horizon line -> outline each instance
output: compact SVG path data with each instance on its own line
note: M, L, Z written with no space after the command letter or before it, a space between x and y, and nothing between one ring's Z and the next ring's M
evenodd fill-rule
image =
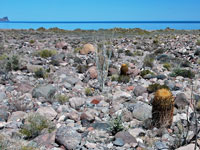
M86 24L89 23L87 24L92 23L170 23L168 24L175 23L200 23L200 21L193 21L195 20L189 21L184 20L182 21L0 21L0 23L43 23L47 24L54 23L76 23L74 24L78 23L82 23Z

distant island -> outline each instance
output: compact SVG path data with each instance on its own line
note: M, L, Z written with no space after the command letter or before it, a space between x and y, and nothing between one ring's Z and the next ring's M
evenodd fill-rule
M0 18L0 22L8 22L9 21L8 17L2 17L4 18Z

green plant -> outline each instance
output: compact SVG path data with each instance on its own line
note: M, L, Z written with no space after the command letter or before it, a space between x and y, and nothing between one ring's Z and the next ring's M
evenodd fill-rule
M56 50L41 50L39 53L40 57L45 58L51 57L52 56L56 54L57 53Z
M148 55L146 55L143 61L143 66L146 67L153 67L154 59L152 56Z
M169 72L171 68L171 64L167 63L164 63L163 65L164 69L165 67Z
M118 81L119 75L115 74L111 76L111 81Z
M30 40L29 43L31 44L35 43L35 40Z
M7 62L6 65L6 70L10 71L13 70L17 71L19 68L20 63L19 60L18 56L14 55L10 57L9 57Z
M41 133L43 129L48 129L49 132L53 131L55 127L53 126L52 125L50 121L43 116L39 115L41 114L35 113L37 114L33 114L28 117L27 120L26 124L24 124L20 130L20 133L24 135L26 139L27 138L28 139L37 137Z
M197 40L196 45L200 46L200 40Z
M124 128L121 115L118 116L114 118L110 121L110 129L109 127L110 132L114 135L118 132L124 130Z
M130 81L130 77L126 75L120 75L119 77L118 75L118 80L116 80L120 83L128 83Z
M143 56L144 55L142 51L134 51L133 54L133 56Z
M168 89L170 88L166 85L161 85L157 83L156 83L149 85L147 88L148 92L152 93L157 91L159 89L163 89L161 88Z
M140 75L143 77L148 74L154 75L154 73L149 70L144 70L140 72Z
M93 92L91 88L86 88L85 91L85 95L88 96L92 96L93 94Z
M171 74L172 77L181 76L187 78L194 78L195 76L194 72L190 71L192 70L183 69L177 68L179 69L174 69L172 73Z
M69 101L69 97L66 95L62 95L60 94L56 96L58 101L60 104L64 104Z
M0 61L3 60L7 59L8 57L5 53L0 56Z
M35 150L37 149L31 146L23 146L22 145L21 150Z
M35 77L38 78L45 78L46 77L46 73L44 69L42 68L40 68L36 70L35 73Z
M79 52L81 49L81 47L78 47L74 49L74 53L79 53Z
M133 54L130 50L126 50L125 53L126 56L133 56Z

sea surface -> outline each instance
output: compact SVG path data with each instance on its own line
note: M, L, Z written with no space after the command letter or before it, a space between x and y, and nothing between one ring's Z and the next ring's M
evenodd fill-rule
M7 22L0 22L0 29L37 29L41 27L43 27L47 29L56 27L62 29L68 30L81 29L88 30L92 29L96 30L101 29L122 28L139 28L147 30L152 30L165 29L168 27L172 29L176 29L180 30L182 29L187 30L200 29L200 21L11 21Z

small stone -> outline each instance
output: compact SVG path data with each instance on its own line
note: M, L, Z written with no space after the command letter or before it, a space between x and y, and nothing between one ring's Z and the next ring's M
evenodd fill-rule
M43 116L45 116L47 119L52 120L57 116L57 112L51 107L40 107L36 112Z
M96 144L94 143L92 143L86 142L85 146L89 149L95 149L96 148Z
M120 138L116 138L114 142L113 143L114 145L119 146L123 146L125 144L123 140Z
M86 100L84 98L78 97L72 97L74 98L70 98L69 101L70 106L75 109L79 109L80 107L84 105Z
M195 146L195 144L188 144L190 145L183 146L176 149L177 150L194 150ZM199 150L198 145L196 150Z
M99 104L100 100L94 99L90 102L93 104Z
M178 93L177 95L176 93L175 104L176 107L184 109L186 105L187 107L189 103L185 94L183 93Z
M168 150L169 148L165 142L158 141L154 143L156 144L155 145L158 150Z
M125 131L120 131L122 132L118 132L115 136L116 139L119 138L123 140L125 144L126 143L130 144L133 143L137 143L136 139L134 139L136 138L132 136L129 132Z
M134 91L135 96L142 96L142 94L147 92L146 88L145 88L142 86L137 86L135 87L133 93Z
M56 138L55 136L56 141L62 145L66 146L64 147L70 150L73 150L77 148L81 140L81 134L80 134L75 130L71 127L64 125L63 125L57 129L56 134Z
M97 70L95 66L93 66L89 68L88 71L91 79L96 79L98 75Z

